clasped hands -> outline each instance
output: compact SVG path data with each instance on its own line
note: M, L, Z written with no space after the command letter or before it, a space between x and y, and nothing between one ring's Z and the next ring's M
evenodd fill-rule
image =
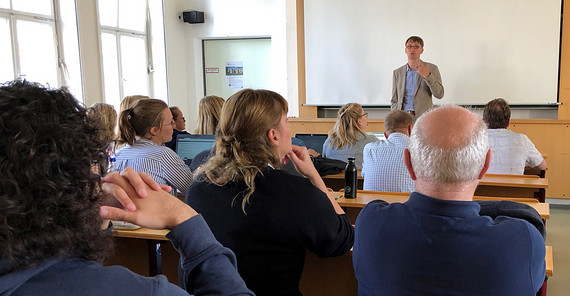
M120 173L111 173L102 178L102 190L109 195L104 201L100 209L100 216L104 219L117 220L129 222L146 228L157 229L171 229L194 216L198 214L196 211L176 197L168 193L171 189L170 186L160 185L155 182L150 176L145 173L137 173L133 168L127 168Z

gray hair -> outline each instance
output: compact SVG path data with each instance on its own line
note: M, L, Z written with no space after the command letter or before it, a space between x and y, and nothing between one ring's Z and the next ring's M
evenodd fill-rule
M477 125L470 135L467 136L465 141L455 147L449 148L438 147L437 142L430 140L422 123L423 120L430 111L419 118L413 128L408 149L411 155L411 162L417 178L422 179L434 184L447 184L473 181L477 179L483 167L489 147L486 124L474 114L477 118ZM449 108L450 106L439 107L442 108Z

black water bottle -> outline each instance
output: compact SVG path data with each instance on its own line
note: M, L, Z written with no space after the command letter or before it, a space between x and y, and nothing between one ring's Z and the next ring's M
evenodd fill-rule
M344 196L346 198L356 198L357 186L357 169L355 163L355 158L353 157L349 157L348 159L348 163L345 169L345 186L344 191L345 189Z

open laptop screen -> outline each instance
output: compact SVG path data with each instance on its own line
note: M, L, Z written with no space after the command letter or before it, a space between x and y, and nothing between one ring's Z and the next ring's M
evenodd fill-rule
M328 136L327 134L296 134L296 136L295 137L303 141L308 149L312 149L316 151L322 155L323 145Z
M179 134L177 138L176 152L181 159L188 165L190 165L192 160L197 154L214 146L215 139L215 135L199 135L183 134Z

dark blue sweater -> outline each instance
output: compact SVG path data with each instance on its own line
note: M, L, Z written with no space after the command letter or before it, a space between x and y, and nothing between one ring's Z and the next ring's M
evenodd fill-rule
M39 268L10 272L6 260L0 261L0 295L128 295L189 295L179 287L168 282L166 276L146 277L140 276L121 266L112 266L104 267L100 263L78 258L46 260ZM198 295L254 295L246 287L244 282L237 273L235 256L232 251L222 246L214 237L202 217L198 215L177 226L167 236L171 241L176 250L181 254L181 261L188 292Z
M383 201L370 202L362 211L357 219L353 258L354 267L359 286L359 295L534 295L541 286L545 278L545 242L539 231L532 225L523 219L501 216L494 218L482 215L479 203L467 201L445 201L413 192L407 202L388 204ZM517 204L523 207L528 207L527 211L537 213L533 209L523 204Z

